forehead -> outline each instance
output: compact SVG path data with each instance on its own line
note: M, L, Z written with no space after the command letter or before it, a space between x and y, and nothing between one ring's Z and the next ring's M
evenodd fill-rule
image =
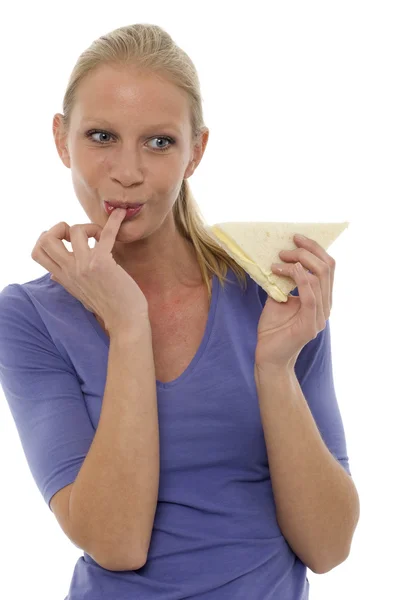
M83 79L78 87L77 92L76 104L74 110L78 124L101 120L106 125L112 126L128 121L133 124L138 123L142 125L159 125L173 127L182 133L189 122L189 111L188 100L185 92L158 74L147 74L131 68L118 68L106 66L102 66Z

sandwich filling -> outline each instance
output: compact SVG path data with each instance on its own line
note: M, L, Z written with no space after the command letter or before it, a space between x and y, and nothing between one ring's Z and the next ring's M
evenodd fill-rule
M220 241L226 246L225 250L230 254L233 259L237 261L239 265L243 267L256 282L275 300L279 302L287 302L287 295L284 294L277 285L273 283L270 276L276 277L272 271L267 272L262 269L247 255L243 251L232 239L221 230L218 226L214 225L211 230L217 238Z

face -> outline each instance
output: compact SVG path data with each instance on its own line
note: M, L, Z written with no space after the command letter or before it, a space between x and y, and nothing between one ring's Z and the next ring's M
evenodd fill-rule
M192 139L188 101L184 92L159 75L144 73L133 67L125 68L103 65L86 77L80 84L72 113L69 131L64 132L59 114L55 115L53 122L53 131L58 152L65 166L71 169L74 189L83 208L92 222L104 226L109 218L104 208L104 201L113 199L123 202L135 202L146 203L139 214L134 220L122 222L116 239L124 243L149 235L171 216L171 210L176 200L184 178L190 177L201 160L208 140L208 130L197 140Z

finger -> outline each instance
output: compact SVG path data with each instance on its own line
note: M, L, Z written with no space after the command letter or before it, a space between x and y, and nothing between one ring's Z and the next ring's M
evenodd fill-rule
M89 265L92 254L92 250L88 243L90 237L100 238L101 231L99 226L97 225L95 236L90 235L90 224L77 224L69 227L69 234L73 255L69 254L68 260L72 259L75 263L73 267L77 270L77 273L81 273Z
M323 330L326 325L326 321L329 317L329 306L328 306L330 290L330 280L323 271L323 276L321 277L309 271L303 265L303 271L310 285L316 301L316 321L318 332Z
M323 292L320 281L318 277L311 273L307 273L307 277L309 280L310 284L315 296L317 305L316 312L316 320L318 331L322 331L326 326L326 321L329 317L325 311L323 296Z
M115 244L115 240L123 220L125 217L127 209L122 208L118 208L113 210L101 232L99 242L96 247L96 249L98 248L100 253L110 254Z
M71 243L70 226L65 222L59 222L48 230L43 232L39 237L31 254L32 259L42 266L48 271L60 277L63 271L67 271L67 265L72 258L71 253L66 247L63 242L64 239ZM84 224L89 237L99 234L99 226L96 224Z
M324 306L325 314L329 314L332 306L332 300L333 290L336 262L330 254L314 240L307 238L304 240L300 240L294 236L294 241L296 245L307 249L329 267L329 300L326 301ZM306 265L312 272L316 273L320 276L321 272L313 267Z
M115 239L123 219L126 213L126 209L115 209L116 216L110 215L104 228L95 223L88 223L70 226L65 222L58 223L41 234L38 239L31 254L32 259L40 264L51 273L60 276L63 268L67 271L67 263L92 251L88 244L88 239L93 237L100 243L95 247L100 249L100 252L110 253L115 243ZM63 243L64 239L71 243L74 253L74 258L71 252L67 249ZM105 236L102 235L105 230ZM100 245L101 240L104 242ZM81 261L81 268L83 261Z
M280 272L278 268L282 268L281 273L290 275L290 267L297 261L301 261L302 266L306 269L310 270L313 275L319 280L318 283L322 291L322 298L323 314L329 315L332 304L332 292L334 273L334 268L304 248L299 250L291 251L282 251L279 255L284 260L293 262L281 263L274 263L272 266L272 272ZM318 322L322 321L322 315L318 315ZM311 277L310 281L314 281ZM317 300L319 304L319 298Z
M43 232L39 238L39 241L42 237L47 238L56 238L60 241L64 239L69 242L71 242L70 235L70 226L65 222L60 222L52 227L50 230ZM94 237L98 238L96 234L100 235L101 231L101 227L95 223L86 223L82 225L84 225L89 237ZM65 247L63 243L64 249Z
M31 257L49 271L54 272L55 268L59 269L61 265L66 259L66 252L68 256L68 252L61 240L67 237L69 238L69 225L64 222L60 222L42 233L39 237L35 245L31 254Z
M334 267L335 261L326 251L323 247L314 240L307 238L303 240L299 239L294 235L293 239L296 245L306 249L307 250L331 267Z
M60 275L62 271L58 263L54 261L48 253L41 247L35 247L34 251L31 255L32 259L46 269L50 273Z
M306 271L301 264L298 262L292 266L292 277L296 283L298 288L300 301L301 301L301 307L300 311L304 314L304 319L306 323L308 323L310 328L308 334L313 336L315 338L318 333L317 322L317 301Z
M96 253L102 255L111 253L115 243L115 239L118 233L121 224L126 214L126 209L115 209L108 217L106 224L103 228L96 224L74 225L70 227L70 234L71 244L73 249L76 266L78 272L82 272L88 265L93 255L93 251L88 244L89 237L95 237L98 242L96 246ZM89 234L93 225L97 227L95 236ZM117 216L113 217L114 212L117 212Z

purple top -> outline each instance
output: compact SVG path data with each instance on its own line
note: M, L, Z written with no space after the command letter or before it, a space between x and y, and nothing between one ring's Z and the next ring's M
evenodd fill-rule
M217 276L213 277L212 300L205 332L195 357L183 374L172 382L156 382L160 436L160 478L158 502L147 562L140 570L115 572L101 568L86 552L77 560L66 600L181 600L185 598L208 600L308 600L307 568L291 549L278 526L274 498L254 376L254 361L258 321L268 294L247 275L248 288L244 293L230 268L225 290L220 286ZM0 383L12 414L30 470L39 490L49 507L51 498L58 490L74 482L93 440L99 420L107 373L109 339L94 315L47 274L24 284L10 284L0 292ZM334 388L331 359L329 319L326 328L304 347L295 366L295 372L324 442L332 454L350 475L344 430Z

